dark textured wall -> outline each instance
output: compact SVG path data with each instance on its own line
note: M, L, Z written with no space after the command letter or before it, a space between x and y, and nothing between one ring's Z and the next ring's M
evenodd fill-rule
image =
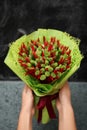
M8 45L10 42L15 40L21 36L26 33L27 34L32 32L39 28L51 28L58 29L64 31L65 31L76 37L80 38L81 40L80 48L85 57L82 62L80 69L69 79L72 81L87 81L87 75L86 77L87 69L87 25L86 27L87 21L87 16L86 18L87 12L87 1L79 0L2 0L4 1L0 1L0 80L4 80L15 79L19 79L8 69L9 68L4 65L3 61L7 53L8 49Z

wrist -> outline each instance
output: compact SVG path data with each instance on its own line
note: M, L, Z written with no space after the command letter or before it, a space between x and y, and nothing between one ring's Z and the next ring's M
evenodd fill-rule
M21 106L21 110L28 111L26 112L31 112L32 110L32 106L30 106L26 104L22 104Z
M32 118L33 117L32 114L31 110L27 109L25 108L27 107L22 107L21 109L21 113L24 113L22 114L27 115Z
M59 114L68 112L68 111L73 109L72 106L72 104L71 103L67 103L62 105L60 103L60 107L58 108Z
M67 117L73 114L73 109L71 104L66 104L65 106L61 106L61 109L59 111L59 119L62 120L67 118L65 117L69 118Z

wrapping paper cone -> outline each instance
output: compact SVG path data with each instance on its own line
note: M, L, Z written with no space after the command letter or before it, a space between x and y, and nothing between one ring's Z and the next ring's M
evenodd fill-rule
M48 29L38 29L38 30L28 35L25 35L20 38L14 42L11 43L7 56L4 61L7 66L20 77L20 79L26 83L27 85L31 87L35 94L35 104L37 105L39 101L40 98L45 96L52 95L51 97L57 93L58 93L59 90L67 80L80 66L81 61L83 57L80 52L79 47L80 40L77 38L71 36L65 32L60 31L56 30ZM49 106L47 109L47 104L43 103L45 104L42 110L42 119L39 120L43 123L47 123L49 121L50 117L50 116L54 117L53 115L49 114ZM51 99L50 96L45 99L46 98L42 98L43 102L46 102L47 98L50 98L50 102L52 103L53 109L55 109L55 101L53 97L51 101ZM38 119L39 110L38 108L36 111L36 116Z

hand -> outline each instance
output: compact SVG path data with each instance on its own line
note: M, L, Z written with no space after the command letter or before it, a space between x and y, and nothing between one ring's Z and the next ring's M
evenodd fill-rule
M34 113L34 97L31 89L26 85L25 84L22 94L22 105L19 117L18 126L17 130L32 130L32 121Z
M56 101L56 106L59 113L59 130L77 130L76 126L74 113L73 108L71 104L71 95L70 88L68 82L66 82L60 91L58 97Z
M70 88L68 82L66 82L60 91L58 97L56 101L56 106L58 110L59 112L61 108L65 108L67 105L71 105L71 95Z
M22 97L22 110L26 110L26 111L31 113L33 117L34 113L34 96L32 90L26 85L25 85L23 90Z

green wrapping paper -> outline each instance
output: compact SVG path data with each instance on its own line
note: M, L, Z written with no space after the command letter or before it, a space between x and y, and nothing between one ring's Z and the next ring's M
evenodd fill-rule
M58 93L59 89L61 89L61 88L65 82L80 66L81 61L83 57L80 52L79 47L80 40L77 38L71 36L65 32L60 31L56 30L48 29L38 29L38 30L28 35L25 35L20 38L14 42L12 42L9 48L9 51L6 58L5 57L5 61L4 61L7 66L20 77L21 80L25 82L28 86L30 86L33 91L34 91L35 95L35 104L37 104L41 96L42 97L48 95L53 95L57 93ZM28 45L27 43L29 43L33 40L35 40L39 38L41 43L43 43L43 36L46 37L46 40L49 41L51 37L55 37L59 40L61 44L67 47L71 50L70 57L71 55L71 59L70 68L63 72L59 78L49 83L39 82L41 81L31 75L27 74L25 74L25 70L20 64L18 61L19 57L19 50L21 47L22 43L24 43L28 48L27 44ZM44 107L42 113L42 118L41 122L43 123L47 123L50 119L48 112L46 107ZM55 100L53 100L51 101L54 109L55 111ZM36 109L36 113L35 114L37 119L38 115L38 109ZM42 75L42 79L43 81L43 77ZM29 48L30 50L32 49L30 48Z

